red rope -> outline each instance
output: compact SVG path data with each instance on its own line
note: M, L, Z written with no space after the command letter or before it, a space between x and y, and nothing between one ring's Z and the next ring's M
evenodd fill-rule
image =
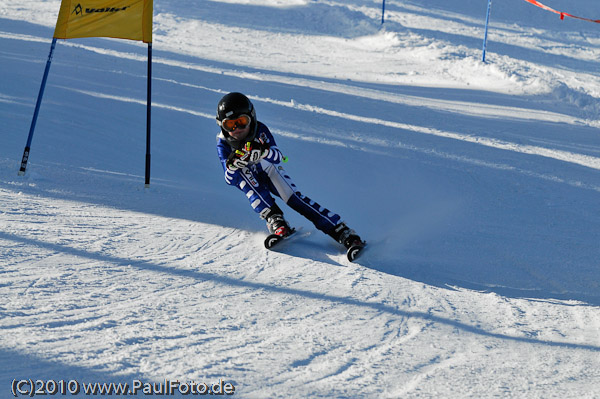
M560 19L563 20L565 16L578 19L596 23L600 23L600 20L595 20L576 16L568 13L557 11L541 3L536 0L524 0L543 9L560 15Z

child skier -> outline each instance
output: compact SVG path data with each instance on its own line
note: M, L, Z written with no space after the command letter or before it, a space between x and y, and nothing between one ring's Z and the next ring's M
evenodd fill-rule
M251 101L243 94L235 92L226 95L219 101L216 119L221 131L217 137L217 152L223 167L227 184L235 186L244 192L252 207L266 223L270 233L285 238L293 232L283 216L283 212L276 203L273 194L279 197L289 206L312 222L317 228L350 250L347 257L352 261L364 244L355 231L346 226L339 215L324 208L300 192L280 164L284 158L267 126L256 119L255 109Z

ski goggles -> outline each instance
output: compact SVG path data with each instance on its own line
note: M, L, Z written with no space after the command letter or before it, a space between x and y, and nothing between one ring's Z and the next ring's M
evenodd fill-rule
M226 118L222 121L221 125L223 129L229 132L232 132L237 129L243 129L247 127L251 122L251 117L245 114L233 119Z

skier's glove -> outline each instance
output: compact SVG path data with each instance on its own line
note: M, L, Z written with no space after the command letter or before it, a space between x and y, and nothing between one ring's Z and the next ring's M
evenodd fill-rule
M246 143L245 149L249 155L249 159L250 163L257 163L261 160L265 158L269 153L269 148L270 148L269 144L260 139L252 142Z
M265 142L259 139L259 140L251 142L247 142L242 149L232 151L226 162L226 166L229 171L234 171L259 162L268 155L270 146Z
M240 158L248 162L248 164L255 164L259 162L266 157L269 153L269 145L260 139L255 141L249 142L246 143L242 150L235 151L240 154Z
M226 162L226 168L231 172L241 169L248 166L249 162L248 162L246 154L240 151L232 151L228 158Z

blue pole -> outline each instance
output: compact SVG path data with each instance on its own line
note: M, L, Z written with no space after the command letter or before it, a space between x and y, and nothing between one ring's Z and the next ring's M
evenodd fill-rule
M151 145L151 88L152 66L152 43L148 43L148 65L147 88L147 109L146 132L146 153L145 176L145 187L149 187L150 183L151 149L150 151Z
M487 14L486 17L485 29L483 45L482 58L482 62L486 63L485 62L486 51L487 43L488 28L490 15L491 11L492 0L488 0Z
M35 128L41 104L42 99L44 92L55 47L57 39L53 38L41 85L38 96L32 120L26 145L24 151L20 168L19 175L24 175L26 171L27 164L30 152L30 149Z
M382 5L382 17L381 22L383 25L384 21L385 7L385 0L383 0Z

